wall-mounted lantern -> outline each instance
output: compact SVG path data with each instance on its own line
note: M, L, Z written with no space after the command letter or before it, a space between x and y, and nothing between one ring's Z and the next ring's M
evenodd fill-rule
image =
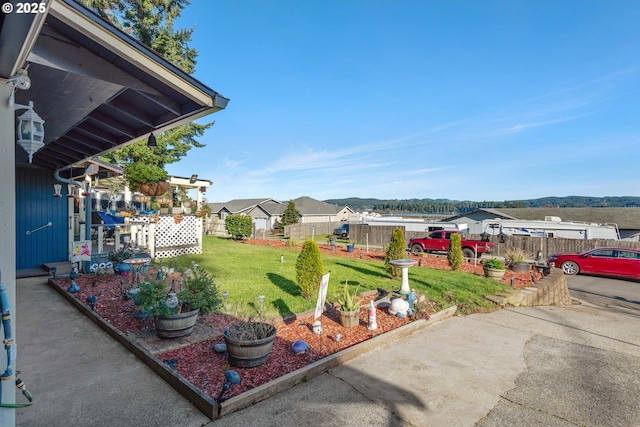
M18 117L17 132L17 143L28 153L29 159L29 163L32 163L33 154L43 147L44 147L44 121L33 109L33 103L31 100L28 105L15 104L15 111L24 109L28 110Z

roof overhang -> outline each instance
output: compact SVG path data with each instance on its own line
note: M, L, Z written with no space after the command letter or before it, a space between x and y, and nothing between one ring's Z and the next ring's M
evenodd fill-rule
M33 165L51 170L64 169L84 163L96 156L146 138L153 132L161 132L192 121L225 108L229 100L171 64L142 44L106 22L73 0L50 0L48 14L4 14L0 21L0 77L10 78L27 66L31 87L27 90L16 90L15 103L22 104L34 103L34 109L45 122L45 146L34 155ZM26 152L16 149L17 163L26 163Z

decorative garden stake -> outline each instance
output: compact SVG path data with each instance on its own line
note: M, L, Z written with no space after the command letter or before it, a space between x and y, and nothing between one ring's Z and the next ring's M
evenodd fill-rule
M368 330L376 330L377 328L376 315L376 309L373 302L374 301L370 301L369 308L368 323L368 327L367 325Z

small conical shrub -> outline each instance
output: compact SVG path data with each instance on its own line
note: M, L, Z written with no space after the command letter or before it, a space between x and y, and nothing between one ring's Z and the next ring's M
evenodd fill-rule
M304 244L296 262L296 278L301 294L306 300L318 294L320 282L323 272L323 264L321 254L317 243L308 239Z
M401 269L388 263L391 262L389 261L406 258L406 244L403 230L400 228L396 228L392 234L390 242L385 252L385 270L394 278L398 277L400 273Z
M456 233L452 233L450 236L450 245L448 250L447 257L449 264L454 271L460 269L463 261L463 254L461 246L461 239L460 235Z

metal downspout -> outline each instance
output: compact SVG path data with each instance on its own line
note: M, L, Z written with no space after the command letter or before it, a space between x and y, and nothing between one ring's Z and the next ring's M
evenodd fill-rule
M67 169L70 167L65 167L54 171L54 178L59 182L60 182L79 187L84 190L84 187L82 183L73 180L62 178L59 174L61 170ZM71 230L73 230L73 225L72 214L69 214L67 227L69 234L68 254L68 258L71 259L71 255L73 251L73 243L74 239ZM91 217L90 206L89 209L85 209L86 215L84 220L87 227L85 227L85 234L84 239L90 239L90 219Z

